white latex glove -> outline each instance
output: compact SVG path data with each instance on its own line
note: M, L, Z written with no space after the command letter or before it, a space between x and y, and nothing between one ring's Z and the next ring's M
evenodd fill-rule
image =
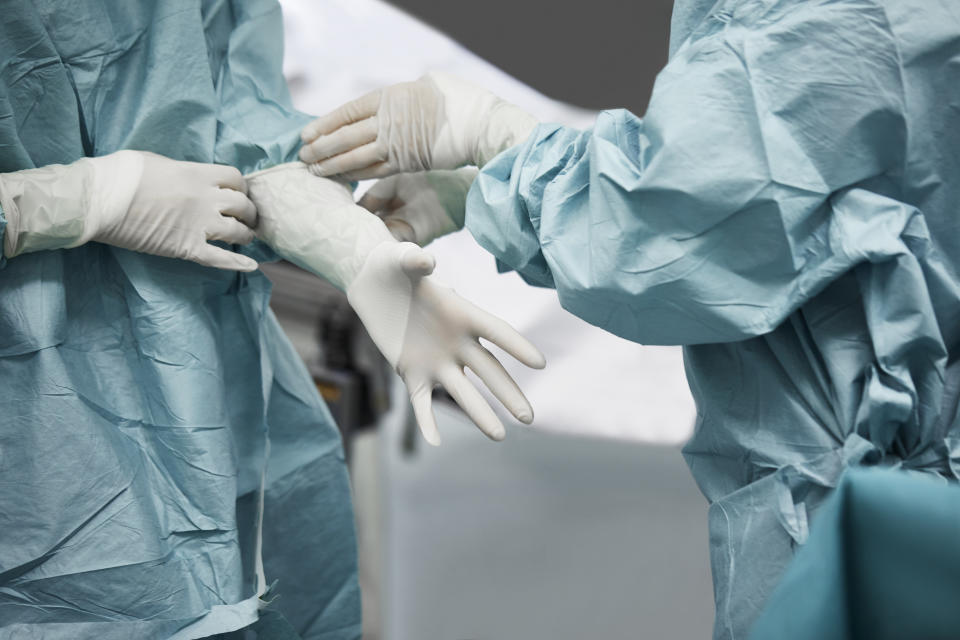
M178 161L147 152L121 151L106 156L82 159L69 165L54 165L0 175L0 203L7 220L3 251L7 258L38 250L76 247L91 240L145 253L189 260L212 267L244 271L256 270L258 264L253 259L210 244L214 239L233 244L247 244L255 238L252 228L256 223L256 209L247 197L244 179L234 167Z
M381 217L395 238L425 246L436 238L463 229L467 194L478 172L477 168L465 167L454 171L439 170L426 172L397 174L380 180L367 191L358 204Z
M539 351L507 324L458 296L453 290L439 285L429 276L435 265L433 257L412 243L396 243L381 220L353 203L350 190L340 183L313 176L302 163L291 163L246 176L250 195L259 210L258 235L285 258L345 289L349 301L381 352L407 385L421 432L431 445L441 442L432 411L431 391L441 384L485 434L496 440L504 438L505 428L480 393L464 375L463 368L468 366L515 417L529 424L534 416L529 402L498 360L478 342L480 337L491 341L528 366L542 368L545 363Z
M538 123L532 116L489 92L447 74L431 73L414 82L397 84L375 91L344 105L307 125L301 134L305 145L300 152L301 161L312 163L311 170L321 176L345 175L353 179L377 178L400 172L414 172L435 169L453 169L466 165L482 166L500 152L524 141Z

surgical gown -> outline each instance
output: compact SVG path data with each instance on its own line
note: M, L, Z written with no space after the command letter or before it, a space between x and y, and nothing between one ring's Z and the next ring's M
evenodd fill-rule
M105 639L200 637L244 627L256 620L261 597L270 600L305 638L329 640L359 638L359 604L352 511L340 437L307 372L268 307L270 284L261 273L239 274L91 243L78 248L21 255L0 266L0 638ZM275 0L201 1L4 0L0 22L0 171L8 172L128 149L150 150L176 159L230 164L245 172L294 158L300 128L309 118L293 111L281 73L282 24ZM269 258L267 248L253 246L255 257Z
M641 343L685 345L685 365L698 410L694 434L684 454L709 504L709 528L716 603L715 639L746 639L751 624L797 548L805 542L812 514L850 466L879 465L911 469L956 479L960 465L960 368L960 204L960 5L946 0L677 0L669 63L658 76L645 118L622 111L602 112L589 132L541 124L524 143L501 154L482 170L468 197L466 227L502 264L534 284L555 287L565 309L616 334Z
M956 640L960 626L960 544L960 486L921 475L875 468L851 470L827 500L813 526L809 538L787 570L753 628L750 640Z

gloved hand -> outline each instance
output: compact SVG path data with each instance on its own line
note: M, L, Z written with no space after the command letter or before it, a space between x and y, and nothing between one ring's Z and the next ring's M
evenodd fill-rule
M354 204L350 190L340 183L312 176L303 164L291 163L246 176L250 195L259 210L258 235L285 258L341 287L380 351L406 384L422 434L433 445L440 441L432 410L431 389L442 384L483 432L497 441L505 436L504 427L484 398L463 373L463 366L469 367L514 416L529 424L534 416L529 402L497 359L479 343L479 338L490 340L528 366L541 369L545 363L539 351L506 323L480 309L431 279L435 259L414 244L396 242L380 219Z
M234 167L173 160L153 153L134 151L120 151L106 156L82 159L69 165L54 165L0 175L0 205L7 220L4 242L4 255L9 258L28 252L46 249L69 248L95 241L149 254L185 259L209 266L242 271L254 271L258 265L253 259L210 244L214 239L233 244L247 244L255 238L252 228L256 223L256 208L247 197L244 179Z
M440 170L425 172L399 174L381 179L370 188L359 201L359 205L376 214L382 219L395 238L425 246L437 238L461 229L464 224L466 196L478 172L477 168L466 167L453 171Z
M489 92L446 74L430 73L416 81L394 85L368 94L344 105L307 125L301 134L305 145L300 152L300 159L307 163L317 163L310 168L319 176L345 175L353 179L377 178L400 172L413 172L434 169L453 169L466 165L482 166L502 151L523 141L538 123L532 116Z

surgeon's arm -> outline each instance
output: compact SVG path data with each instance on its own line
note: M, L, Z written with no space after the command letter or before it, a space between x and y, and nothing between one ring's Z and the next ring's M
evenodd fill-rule
M856 263L904 252L901 236L916 212L877 193L890 193L902 161L905 142L903 90L896 47L881 9L841 2L797 4L780 16L758 15L715 26L713 33L682 47L658 78L646 118L640 119L625 111L603 112L590 132L541 124L523 144L504 152L483 168L467 199L466 226L502 263L535 283L556 287L563 306L578 316L632 340L649 343L684 344L732 341L766 333Z
M250 271L257 268L257 263L248 257L211 244L215 240L247 245L254 237L252 228L256 223L256 210L246 195L246 184L237 169L218 165L177 161L156 154L127 150L100 157L84 158L68 165L54 165L0 174L0 206L3 258L9 259L28 252L77 247L91 240L149 254L185 259L223 269Z

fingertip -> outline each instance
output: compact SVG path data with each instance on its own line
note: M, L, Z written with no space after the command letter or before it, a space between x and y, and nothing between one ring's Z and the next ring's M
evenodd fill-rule
M430 446L439 447L441 444L441 439L438 432L433 432L431 433L421 428L421 433L423 434L424 438Z
M494 393L512 416L519 421L525 424L530 424L533 419L533 409L529 401L511 378L509 381L515 388L510 390L516 393L510 393L510 397L502 398L505 393ZM480 378L486 383L486 379Z
M428 275L434 271L436 267L436 258L432 254L422 251L418 257L419 263L426 275Z
M249 190L246 179L242 174L240 174L236 183L234 190L243 195L243 196L247 196L249 194Z
M433 446L440 446L441 442L441 438L433 414L432 409L427 401L426 406L418 407L415 404L415 414L421 433L426 441Z
M516 345L516 349L510 352L522 363L529 368L540 370L544 369L546 365L546 358L540 350L528 340L521 336L522 342Z
M312 164L316 162L318 158L316 153L311 146L307 145L302 147L299 152L299 156L302 162L309 164Z
M301 139L305 144L309 144L315 141L322 135L326 127L325 116L314 120L307 124L301 131Z
M254 271L259 267L258 263L249 257L208 243L197 253L188 258L193 261L209 267L226 270L247 272Z
M248 257L244 256L240 256L240 259L238 259L238 270L244 272L252 272L257 270L259 266L258 262Z
M534 348L535 356L531 358L530 365L529 363L530 368L541 370L546 367L546 359L544 355L538 349Z
M436 260L434 256L413 243L404 243L409 245L401 256L401 265L405 272L412 276L418 276L423 277L431 274L434 270L436 266Z
M256 234L254 230L247 228L243 232L237 239L236 245L244 246L248 245L255 240ZM258 263L254 262L254 266Z

